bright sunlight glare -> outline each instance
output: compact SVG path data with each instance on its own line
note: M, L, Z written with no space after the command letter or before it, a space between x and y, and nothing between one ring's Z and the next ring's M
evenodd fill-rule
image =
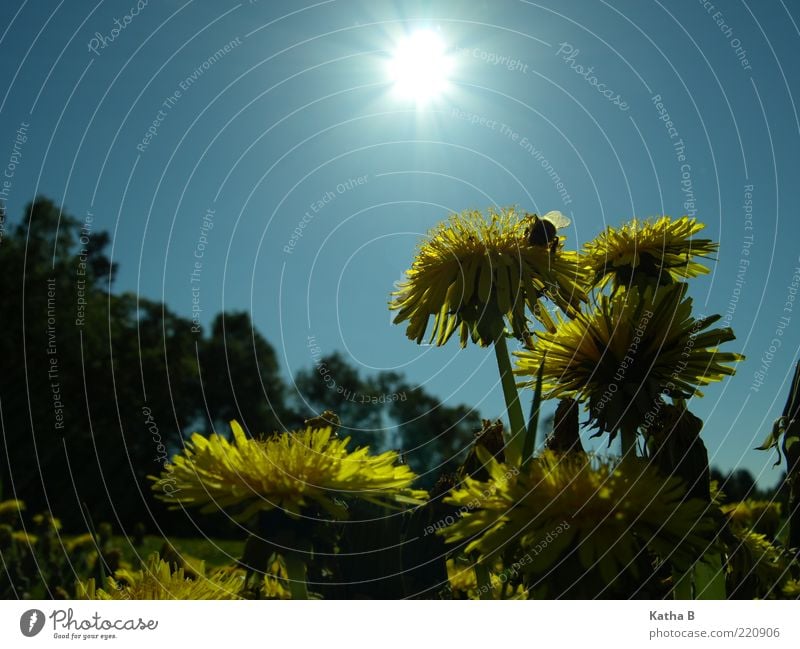
M438 34L430 30L420 30L412 34L399 44L389 64L389 75L394 84L394 90L398 96L414 100L419 104L423 104L441 94L447 88L448 76L453 66L452 59L446 55L444 44Z

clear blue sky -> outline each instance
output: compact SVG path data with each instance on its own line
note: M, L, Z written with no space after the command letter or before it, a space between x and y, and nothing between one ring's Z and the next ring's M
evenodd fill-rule
M800 126L793 93L800 87L798 59L800 8L796 2L586 1L405 2L172 0L85 2L9 2L0 4L0 165L16 162L5 197L12 220L37 192L51 196L80 218L92 212L96 227L112 231L119 290L137 290L190 318L195 295L203 324L221 309L245 309L276 348L287 376L312 363L306 340L312 335L325 353L340 349L366 371L398 369L448 402L476 404L484 416L498 416L503 406L492 354L478 349L415 347L389 319L388 294L409 263L420 236L450 211L513 203L528 211L559 209L574 220L567 239L573 245L635 215L682 214L693 208L722 247L712 275L691 282L698 312L726 314L739 339L725 347L748 355L737 376L709 389L691 408L707 421L703 434L715 465L750 467L766 485L775 481L774 455L753 451L782 408L800 342L800 302L784 310L800 252L797 221ZM386 71L387 59L401 37L421 28L437 30L455 62L449 89L422 109L392 94ZM758 392L752 382L784 316L789 318ZM190 282L199 242L204 245L198 282ZM284 250L306 212L305 228L288 255ZM742 250L749 241L749 266L737 283ZM745 212L746 188L752 185L752 216ZM13 150L21 126L28 139Z

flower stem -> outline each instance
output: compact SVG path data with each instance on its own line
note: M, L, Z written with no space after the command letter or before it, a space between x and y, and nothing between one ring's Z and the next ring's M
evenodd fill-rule
M506 460L513 465L518 465L522 462L523 446L525 442L526 430L525 421L516 387L504 332L495 338L494 348L510 425L510 437L506 446Z
M493 599L492 592L491 576L487 566L476 561L474 568L479 594L479 599L484 600L489 600Z
M306 565L304 560L298 552L288 551L284 557L284 563L286 568L289 586L292 599L299 599L308 600L308 595L306 580Z
M691 569L685 573L681 574L673 571L674 586L673 589L673 598L676 600L692 600L693 570Z

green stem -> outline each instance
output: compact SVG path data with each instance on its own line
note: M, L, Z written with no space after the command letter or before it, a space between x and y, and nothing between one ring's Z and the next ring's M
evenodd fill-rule
M795 475L791 477L791 487L789 505L789 547L793 548L797 548L797 558L800 559L800 483L800 476L797 475L797 471L800 471L800 465L794 469Z
M493 599L492 592L491 576L487 566L476 561L474 565L474 569L476 578L476 582L479 590L479 599L484 600L489 600Z
M306 580L306 565L304 560L300 554L295 552L289 551L284 557L290 591L293 600L298 599L308 600L308 595Z
M673 586L673 598L676 600L692 600L693 598L692 592L693 578L693 570L691 567L686 573L682 574L673 571L674 588Z
M526 428L523 414L514 378L508 350L504 334L501 333L495 340L494 346L510 427L510 437L506 446L506 460L510 463L517 466L521 464L526 433Z

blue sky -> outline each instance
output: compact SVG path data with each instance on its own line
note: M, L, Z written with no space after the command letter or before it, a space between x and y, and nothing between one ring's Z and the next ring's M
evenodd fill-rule
M325 353L339 349L366 371L398 369L448 402L476 404L484 416L497 416L503 408L492 352L414 346L390 320L387 295L410 262L419 237L450 211L514 204L527 211L560 210L572 219L567 245L575 245L630 217L695 212L722 246L712 274L690 283L698 313L722 313L739 338L725 347L747 355L735 377L712 387L690 407L707 422L703 434L715 465L749 467L766 485L778 478L772 454L753 451L782 409L800 342L800 303L790 301L800 248L796 242L800 129L793 91L800 86L796 57L800 8L790 2L681 1L539 2L237 2L122 0L97 3L4 2L0 7L2 66L0 73L0 164L7 168L21 126L28 140L19 144L6 198L12 220L36 193L48 194L81 219L91 212L95 226L113 232L113 258L120 263L117 290L136 290L191 318L193 297L204 325L221 309L246 309L277 351L287 376L312 363L307 341L311 335ZM455 63L447 89L422 107L393 94L386 64L399 40L419 29L435 30Z

